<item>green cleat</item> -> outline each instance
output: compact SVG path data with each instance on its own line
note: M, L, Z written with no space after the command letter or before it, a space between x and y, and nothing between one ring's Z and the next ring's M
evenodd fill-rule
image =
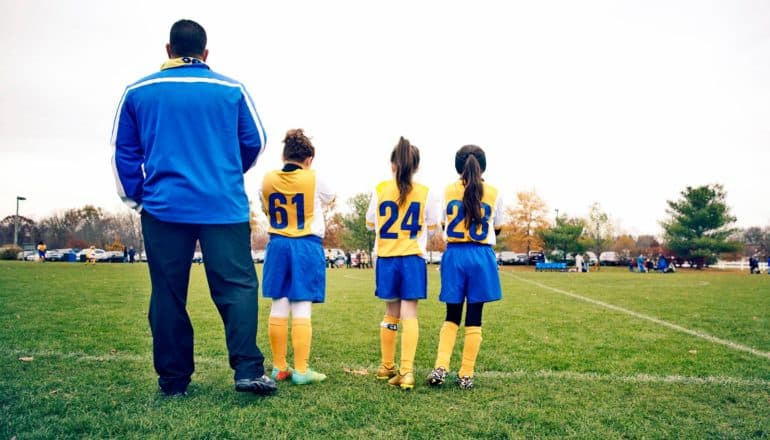
M315 371L309 368L303 375L295 370L292 371L291 378L292 383L296 385L303 385L317 383L324 381L327 377L326 375Z

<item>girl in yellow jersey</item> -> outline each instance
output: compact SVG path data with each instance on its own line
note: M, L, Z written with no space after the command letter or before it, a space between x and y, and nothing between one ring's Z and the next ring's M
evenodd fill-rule
M391 167L394 178L379 183L373 193L366 215L367 228L376 232L375 248L377 256L375 269L376 285L375 295L385 301L386 308L380 331L382 362L376 374L377 379L389 379L388 384L405 389L414 388L413 366L419 332L417 317L417 306L418 300L427 298L426 246L428 235L435 231L438 221L438 205L430 195L428 187L411 180L419 166L420 160L419 150L402 137L391 153ZM399 323L402 328L400 369L395 366L396 339Z
M272 378L277 381L290 379L297 385L316 383L325 380L326 376L309 368L308 364L310 352L312 331L311 322L311 304L325 302L326 261L322 243L325 230L322 213L323 207L331 203L335 197L329 187L320 180L310 168L315 154L315 148L300 128L288 131L284 140L283 158L285 167L265 174L260 192L263 209L268 218L270 239L267 245L263 270L263 296L272 299L268 333L274 362ZM291 339L294 356L294 369L288 368L287 353L290 314L291 318Z
M467 303L464 344L461 365L456 379L461 390L472 388L475 363L482 339L481 332L483 303L501 300L501 290L496 258L493 248L503 223L503 204L496 188L483 181L482 175L486 167L485 153L479 146L466 145L456 152L455 167L461 178L445 188L442 219L445 226L444 236L448 244L441 261L441 288L439 300L446 303L446 318L440 332L437 358L433 370L426 380L432 385L441 385L445 382L450 365L450 360L462 315L463 303Z

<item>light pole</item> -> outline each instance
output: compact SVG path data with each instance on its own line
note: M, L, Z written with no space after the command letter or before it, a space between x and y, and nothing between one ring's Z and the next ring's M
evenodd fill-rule
M18 233L19 213L19 201L23 201L27 199L26 198L21 196L17 196L16 199L16 213L14 221L14 246L18 246Z

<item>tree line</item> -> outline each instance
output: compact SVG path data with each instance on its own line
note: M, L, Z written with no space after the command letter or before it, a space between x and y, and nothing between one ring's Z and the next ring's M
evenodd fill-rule
M566 258L568 254L592 251L598 256L602 252L611 250L629 258L638 254L673 256L699 267L709 264L721 255L770 255L770 228L756 226L745 229L733 228L736 218L730 214L726 201L726 194L722 185L712 184L698 187L688 187L682 191L678 200L667 201L666 216L659 222L664 232L660 238L650 235L633 236L616 232L611 216L597 203L591 205L587 216L582 218L563 213L551 221L546 203L534 191L517 193L515 203L506 209L507 218L495 249L527 253L531 251L543 251L552 259ZM109 213L98 207L89 205L53 214L38 221L19 216L19 242L28 246L43 240L51 248L83 248L93 245L108 250L121 250L128 245L143 250L139 215L132 211ZM365 216L371 194L361 193L347 199L348 210L345 214L338 212L336 204L329 205L323 213L326 224L324 247L332 248L372 250L375 235L366 229ZM253 249L264 249L268 240L266 224L252 207L251 221ZM13 243L15 218L12 214L0 221L0 243ZM429 242L429 251L443 251L446 246L438 233Z

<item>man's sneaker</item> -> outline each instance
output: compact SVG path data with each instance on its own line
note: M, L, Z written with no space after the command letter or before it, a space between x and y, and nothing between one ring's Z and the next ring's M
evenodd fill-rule
M428 375L427 380L428 384L432 386L439 386L444 384L446 380L447 374L447 370L443 367L439 367L432 370L432 372Z
M376 379L381 380L386 380L391 378L397 375L397 370L395 366L388 368L383 365L381 365L377 371L376 375Z
M188 396L188 393L185 391L166 391L160 388L160 392L162 396L169 398L183 398Z
M324 381L327 377L326 375L315 371L309 368L303 375L295 370L291 373L291 380L293 384L298 385L303 385L317 383Z
M235 381L235 390L241 392L250 392L261 395L266 395L274 393L277 389L275 381L265 375L258 378L246 379L240 379Z
M387 383L392 386L397 386L405 390L413 389L415 384L413 372L408 372L402 375L398 374L392 377Z
M467 376L461 376L463 377L458 377L457 382L460 389L465 389L465 390L473 388L474 384L473 377Z
M281 370L277 368L273 368L271 376L271 379L275 381L282 381L290 379L292 375L292 371L290 369L282 370Z

